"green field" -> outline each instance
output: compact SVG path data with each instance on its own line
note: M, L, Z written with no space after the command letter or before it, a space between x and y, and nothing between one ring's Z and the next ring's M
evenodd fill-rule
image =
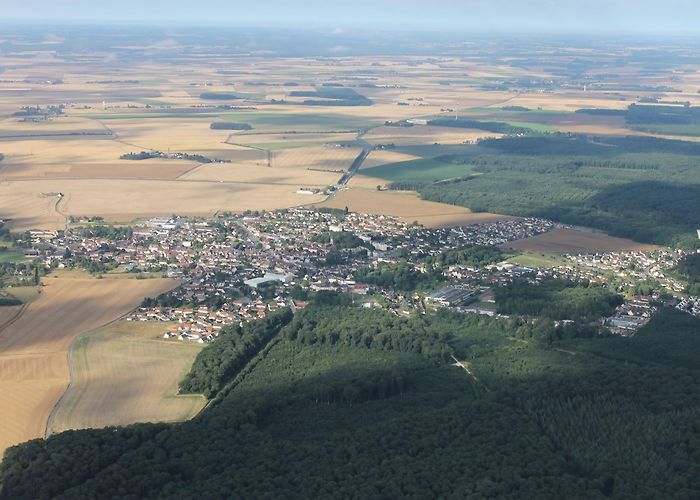
M504 120L504 122L512 126L517 127L528 128L536 132L541 133L553 133L559 131L551 125L547 124L529 121L522 121Z
M694 137L700 137L700 124L675 125L671 124L651 124L649 125L638 125L630 126L631 129L646 132L657 134Z
M40 293L40 288L35 286L15 286L3 289L6 293L16 298L24 303L28 303L32 301L38 297Z
M539 268L551 268L559 266L566 262L560 255L548 254L525 253L508 258L507 261L520 266Z
M7 250L5 251L0 251L0 264L7 263L15 263L24 262L29 260L24 254L13 251Z
M357 175L362 175L384 179L390 181L404 181L429 182L462 177L472 173L472 167L469 165L461 165L451 164L432 159L417 159L403 162L388 164L361 170Z

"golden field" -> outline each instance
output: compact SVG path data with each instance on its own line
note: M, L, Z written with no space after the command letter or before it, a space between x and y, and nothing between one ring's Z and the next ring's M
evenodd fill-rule
M58 432L70 429L96 428L144 422L165 422L186 420L195 415L207 402L201 395L177 395L179 382L189 370L196 355L204 346L200 344L162 339L161 335L169 325L162 323L146 323L121 320L83 336L77 341L72 350L74 377L72 387L63 398L52 422L50 432Z
M420 199L415 193L398 191L380 191L359 187L357 188L348 188L341 191L331 199L319 205L325 207L343 209L347 207L352 211L375 214L395 216L409 223L417 222L428 227L447 227L497 221L509 219L510 217L487 213L475 213L465 208Z
M144 297L159 294L174 287L176 282L164 279L142 280L126 280L96 279L55 274L45 279L40 296L26 307L18 318L0 330L0 407L2 414L0 421L0 450L27 440L43 436L50 413L69 383L69 371L67 354L72 342L80 335L119 318L138 305Z

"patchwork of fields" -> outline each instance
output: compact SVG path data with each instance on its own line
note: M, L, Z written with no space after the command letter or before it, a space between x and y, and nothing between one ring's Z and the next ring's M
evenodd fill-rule
M98 56L43 42L31 52L18 45L0 55L0 217L12 230L64 229L71 217L101 217L109 222L129 222L139 218L171 215L210 216L223 211L269 210L300 206L315 206L394 216L431 227L451 227L533 215L594 227L637 239L667 244L686 243L700 223L700 177L696 152L676 154L660 143L646 143L646 149L620 147L614 140L660 138L697 140L700 130L693 108L700 104L700 78L696 73L665 68L661 77L650 77L634 64L605 63L605 75L594 73L590 79L620 78L593 89L579 88L581 52L560 47L547 64L529 67L525 60L509 65L499 52L491 60L466 50L460 55L354 56L340 52L321 57L279 56L237 48L229 53L206 49L180 37L179 48L155 45L110 47ZM200 347L157 339L163 326L114 322L142 300L176 285L170 280L95 279L53 274L44 280L40 295L25 306L0 307L0 450L25 440L43 436L50 413L69 382L67 351L75 340L73 385L53 418L50 431L145 422L185 420L196 414L206 402L199 396L176 396L176 383L187 370ZM521 265L553 265L562 253L652 249L657 247L597 232L559 229L506 247L527 254L516 257ZM662 103L656 115L634 123L628 110L643 100ZM339 183L360 153L370 151L357 172L337 193L327 196L322 190ZM25 261L21 249L0 253L0 264ZM121 159L125 154L142 152L155 157L143 160ZM574 84L563 85L562 69L572 69ZM658 121L669 112L683 123ZM624 87L635 78L645 84L638 88ZM562 152L562 141L576 148ZM662 100L673 99L670 112Z

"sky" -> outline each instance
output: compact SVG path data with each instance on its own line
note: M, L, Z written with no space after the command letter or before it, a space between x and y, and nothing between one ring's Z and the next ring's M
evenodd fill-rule
M624 33L700 35L700 1L696 0L451 0L259 0L255 1L221 0L0 0L2 22L61 22L127 24L192 25L319 27L343 29L362 27L369 29L396 29L461 32L578 33Z

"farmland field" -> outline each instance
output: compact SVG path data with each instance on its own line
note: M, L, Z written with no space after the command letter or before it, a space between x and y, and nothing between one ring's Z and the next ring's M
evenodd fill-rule
M459 177L471 172L470 163L437 165L432 157L460 154L475 147L462 144L502 135L484 130L426 125L386 126L394 122L452 117L528 128L536 133L573 132L621 136L632 133L621 116L574 113L581 108L625 109L640 96L637 90L610 92L604 87L588 90L569 85L543 92L528 81L556 82L559 78L547 64L528 68L472 57L439 56L429 60L414 56L351 56L332 59L309 57L263 57L245 51L225 60L214 54L196 58L173 53L162 59L159 47L137 44L124 49L135 56L117 64L96 62L84 53L75 53L68 47L40 44L41 52L5 54L0 66L4 69L0 92L0 216L15 230L37 228L62 229L68 216L101 216L112 222L164 214L209 215L217 212L284 208L321 202L324 197L297 195L300 187L320 188L337 183L359 152L359 146L392 145L396 149L373 150L349 186L370 189L389 181L430 182ZM437 202L459 203L473 210L521 215L526 213L491 201L485 190L442 197L442 185L439 193L421 193ZM428 223L449 214L450 223L458 223L465 212L447 205L431 205L427 212L440 214L427 220L424 208L391 207L382 200L391 195L363 194L375 198L374 209L417 216ZM145 151L188 154L231 163L199 163L189 160L158 158L141 161L119 160L120 155ZM498 178L498 188L524 185L511 169ZM213 123L249 124L250 130L211 129ZM693 89L699 82L691 74L670 75L683 81L684 89ZM558 60L563 68L580 54L566 50ZM631 80L638 70L627 66L619 78ZM696 90L681 96L690 103L700 102ZM491 182L488 173L473 184L478 187ZM59 102L62 107L55 115L45 111ZM304 102L312 96L327 96L312 103ZM353 147L325 147L342 143ZM421 157L425 161L402 164ZM469 220L490 217L470 215Z
M490 213L474 213L465 208L422 200L414 193L410 192L390 191L380 191L358 187L343 190L330 200L319 205L326 207L342 209L347 206L349 210L358 212L391 215L400 218L409 223L415 222L430 227L446 227L504 220L510 218Z
M200 344L161 339L161 335L169 324L132 322L122 320L99 329L80 338L73 347L74 379L72 387L63 400L52 423L51 433L69 429L94 428L143 422L180 421L190 418L204 406L205 398L195 395L177 396L177 385L189 369L196 355L203 348Z
M99 215L108 220L121 221L130 221L136 218L176 213L183 215L210 215L219 210L239 211L284 208L310 202L319 201L321 197L312 197L296 194L299 184L265 182L254 179L251 181L223 183L219 180L201 181L196 180L186 181L104 179L15 181L0 182L0 213L10 220L11 228L18 230L40 227L59 229L65 225L65 216ZM56 207L57 197L51 193L64 193L57 212ZM337 174L332 177L337 180Z
M9 322L16 318L19 313L21 312L22 306L16 305L18 306L6 306L0 307L0 333L5 325Z
M15 321L5 325L0 331L0 406L2 413L0 420L0 450L29 439L43 436L50 412L68 385L69 375L67 352L73 340L81 334L103 325L118 318L139 304L143 298L168 290L174 286L175 282L163 279L143 280L120 280L80 278L53 275L45 279L40 296L26 307Z
M405 145L428 144L461 144L465 142L472 142L485 137L500 137L501 135L480 130L433 126L396 127L388 126L384 126L373 129L362 137L372 144L386 144Z
M660 248L658 246L638 243L628 239L613 237L601 232L596 232L571 229L555 229L546 233L527 239L513 242L503 245L503 248L534 253L577 253L627 251L649 251Z

